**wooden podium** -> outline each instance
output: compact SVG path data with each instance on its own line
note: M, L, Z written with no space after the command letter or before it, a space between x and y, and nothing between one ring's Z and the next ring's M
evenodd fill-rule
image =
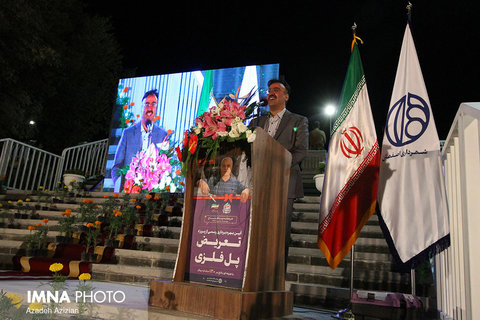
M151 281L149 304L156 307L173 310L221 319L253 319L279 317L292 314L293 308L293 294L285 290L285 266L284 259L286 208L291 154L272 138L261 128L256 129L256 139L251 145L251 159L253 192L251 209L249 241L247 252L247 257L242 289L232 289L187 282L185 278L193 217L194 192L197 164L190 162L186 180L185 200L182 229L173 282L159 281Z

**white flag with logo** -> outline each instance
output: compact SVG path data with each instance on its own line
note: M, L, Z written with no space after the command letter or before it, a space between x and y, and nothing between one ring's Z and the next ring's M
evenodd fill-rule
M382 222L388 230L387 239L402 262L414 266L426 256L437 253L449 246L449 230L444 177L439 140L428 95L408 23L405 32L385 129L382 147L378 196Z

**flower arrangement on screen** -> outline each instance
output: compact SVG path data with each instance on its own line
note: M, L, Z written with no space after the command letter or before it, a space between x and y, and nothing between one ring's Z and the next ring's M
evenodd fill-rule
M179 161L175 155L173 145L168 137L165 141L157 145L153 143L148 147L147 151L140 151L134 156L125 176L124 192L130 193L151 192L183 192L183 177L180 170L181 166Z
M192 156L198 159L199 155L199 150L203 150L202 159L210 159L214 158L219 147L222 142L233 142L246 139L249 143L255 140L255 132L248 128L246 122L253 117L253 114L258 105L254 104L248 105L255 92L252 90L246 97L240 98L243 102L239 104L237 96L231 95L226 97L219 103L212 107L195 119L195 125L185 132L182 146L177 146L176 150L178 157L182 164L182 172L186 173L186 164Z

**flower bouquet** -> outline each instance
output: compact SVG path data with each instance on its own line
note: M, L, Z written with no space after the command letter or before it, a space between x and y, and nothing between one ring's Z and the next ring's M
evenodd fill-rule
M157 145L151 143L146 152L140 151L134 156L125 176L124 192L130 193L151 192L183 192L183 177L180 170L180 163L174 155L174 150L168 138L165 141Z
M247 121L251 119L258 104L254 103L248 105L255 92L251 92L243 100L240 104L237 97L232 95L227 96L219 103L211 108L195 119L195 125L185 132L182 148L179 145L176 149L178 157L182 164L182 171L185 175L186 169L186 165L192 156L198 159L200 153L200 158L206 160L215 158L218 149L223 142L233 142L242 140L246 140L250 143L255 140L255 132L251 130L247 127Z

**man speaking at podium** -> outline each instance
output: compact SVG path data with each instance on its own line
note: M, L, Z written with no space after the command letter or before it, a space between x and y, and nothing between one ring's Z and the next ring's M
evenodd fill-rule
M286 213L285 266L288 259L288 249L290 241L290 233L294 199L303 197L303 187L301 175L300 163L307 156L308 142L308 121L306 117L290 112L286 109L286 104L289 98L290 91L290 87L285 80L272 79L268 83L268 89L267 102L269 106L270 115L264 115L252 120L250 124L251 127L262 127L271 136L292 154L292 162L290 172Z
M138 151L146 151L151 143L158 144L162 142L167 135L167 132L154 124L157 109L158 97L158 90L150 90L145 93L142 100L142 121L124 130L121 137L120 141L115 153L114 164L111 171L111 176L113 180L115 193L121 190L121 183L117 183L119 176L118 171L127 165L130 165L132 159Z

